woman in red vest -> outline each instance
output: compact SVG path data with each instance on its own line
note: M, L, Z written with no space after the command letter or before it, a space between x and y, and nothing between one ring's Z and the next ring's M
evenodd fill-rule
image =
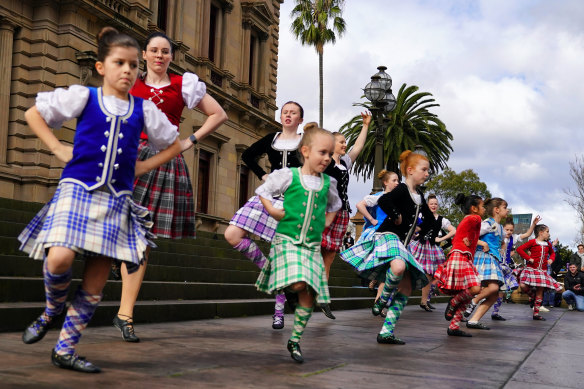
M217 101L206 92L206 86L195 74L187 72L181 76L167 72L173 57L173 44L167 36L157 31L147 38L142 55L146 63L146 72L138 78L130 92L135 96L150 100L163 112L174 125L179 126L182 112L185 106L189 109L197 108L208 116L200 128L188 138L181 140L183 152L189 149L220 126L228 117ZM195 237L195 214L191 181L183 155L179 154L173 160L138 178L135 183L133 199L151 211L154 225L151 231L159 237L178 239ZM139 338L135 335L133 325L133 310L145 272L145 261L138 271L128 274L126 266L121 264L122 286L122 293L119 311L113 320L114 326L120 329L124 340L130 342L138 342ZM148 141L147 136L142 132L138 155L138 160L145 160L157 152Z

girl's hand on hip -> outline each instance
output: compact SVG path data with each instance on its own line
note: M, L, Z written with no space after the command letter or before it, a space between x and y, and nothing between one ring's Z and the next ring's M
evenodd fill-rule
M73 155L73 147L69 145L67 145L60 143L59 146L54 149L53 152L58 159L63 162L67 163L72 159Z

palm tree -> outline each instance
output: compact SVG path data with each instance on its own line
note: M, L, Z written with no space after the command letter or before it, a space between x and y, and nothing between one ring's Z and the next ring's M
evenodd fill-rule
M452 134L448 131L445 124L433 113L428 109L439 106L429 92L418 92L418 87L414 85L408 86L404 83L399 90L396 100L396 106L393 112L384 113L385 117L383 130L384 138L383 149L386 169L398 172L399 155L405 150L413 150L418 145L422 147L427 154L430 161L431 170L435 172L446 167L446 163L452 150L450 142L453 138ZM374 172L375 140L376 127L380 124L372 121L369 134L363 150L354 163L354 172L366 179ZM362 127L362 120L361 115L357 115L339 129L345 135L349 148L353 145ZM372 108L371 102L353 104L368 109Z
M345 0L318 0L314 1L306 0L296 0L296 5L291 12L291 17L294 18L291 27L292 33L301 40L302 45L307 45L314 46L319 56L319 85L320 89L319 104L319 125L323 128L323 49L325 44L330 42L334 44L336 41L336 33L340 36L345 32L346 26L345 20L342 17L342 6ZM332 20L332 29L328 26Z

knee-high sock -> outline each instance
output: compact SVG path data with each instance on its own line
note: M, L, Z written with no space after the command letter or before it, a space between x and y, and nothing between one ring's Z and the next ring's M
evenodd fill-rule
M380 299L384 306L389 300L392 294L397 288L403 277L403 274L399 275L395 275L389 267L386 273L386 278L383 289L381 294Z
M542 298L540 298L536 297L535 299L533 313L534 317L535 315L539 315L540 308L542 304Z
M381 335L392 334L397 321L399 318L408 300L408 296L406 296L399 292L394 295L391 304L388 308L386 317L384 323L380 332Z
M233 248L240 252L249 259L261 269L264 265L266 261L266 258L259 248L255 242L248 237L244 237L237 245L233 246Z
M449 329L455 330L460 328L460 323L462 319L464 311L467 305L472 299L472 294L468 290L464 290L456 295L451 301L456 301L457 304L455 306L457 307L453 316L450 322ZM451 304L454 305L454 303Z
M44 261L43 270L46 301L46 307L44 313L45 319L49 319L58 315L63 311L72 277L72 268L61 274L53 274L48 270L46 261Z
M275 316L279 316L280 317L284 316L284 308L286 300L286 298L284 292L281 292L276 295L275 312Z
M463 312L466 307L467 304L472 300L473 296L468 290L469 289L465 289L454 296L450 302L453 307L456 307L462 305Z
M313 309L312 307L308 308L297 305L295 312L294 324L292 330L292 334L290 340L294 342L299 342L302 336L307 323L310 318L312 314Z
M493 310L492 315L495 315L499 313L500 306L501 306L504 298L499 296L497 300L493 306Z
M75 350L75 346L79 341L81 336L81 332L85 329L92 317L101 299L102 295L92 295L79 288L71 305L68 310L55 350L58 355L67 355L74 354Z

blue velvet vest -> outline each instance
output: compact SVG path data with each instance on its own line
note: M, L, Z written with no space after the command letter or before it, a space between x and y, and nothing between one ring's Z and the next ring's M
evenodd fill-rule
M501 259L500 252L502 244L504 237L504 232L503 227L499 224L492 218L484 220L491 225L492 229L491 231L481 236L480 235L480 240L486 242L489 246L489 254L490 254L500 260ZM476 250L482 250L482 246L478 246Z
M90 92L87 104L78 120L74 140L73 158L66 166L61 177L61 182L73 182L79 184L89 191L106 186L113 195L118 196L132 194L134 180L136 160L140 134L144 126L143 99L129 95L129 107L127 113L121 116L117 116L107 111L103 103L102 88L89 88Z

